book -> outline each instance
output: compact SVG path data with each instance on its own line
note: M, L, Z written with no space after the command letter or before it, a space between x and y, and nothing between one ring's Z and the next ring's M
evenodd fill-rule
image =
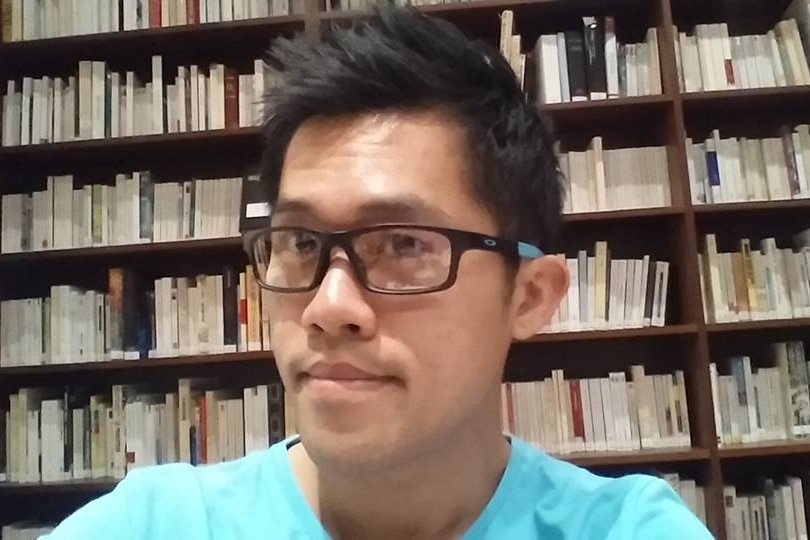
M563 370L553 370L551 376L538 381L524 382L506 382L501 385L503 431L511 433L548 452L564 456L580 452L595 451L630 451L650 448L689 447L691 442L683 372L676 372L665 386L675 407L656 407L656 393L652 388L652 377L644 375L644 366L632 365L629 370L629 377L623 372L611 372L607 377L586 379L565 379ZM664 377L656 375L655 380L666 382ZM654 414L659 408L663 414Z

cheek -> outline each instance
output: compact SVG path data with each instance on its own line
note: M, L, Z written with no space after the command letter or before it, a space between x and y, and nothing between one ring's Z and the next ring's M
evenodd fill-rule
M502 291L474 292L455 287L443 293L447 296L429 310L410 314L391 315L398 320L382 325L386 333L407 344L416 363L413 390L415 396L430 408L440 404L452 407L477 399L500 377L505 354L509 346Z
M307 304L307 300L301 295L286 295L283 297L280 295L272 294L267 296L267 303L271 317L271 329L272 337L275 338L277 333L281 329L291 325L300 325L302 313ZM284 342L274 341L274 345L283 345Z

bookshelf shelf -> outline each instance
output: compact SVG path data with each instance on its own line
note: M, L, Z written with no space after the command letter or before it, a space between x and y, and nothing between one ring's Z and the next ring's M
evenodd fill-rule
M664 94L655 95L609 99L546 104L541 107L542 111L553 115L553 114L560 112L575 110L587 110L591 111L602 110L620 110L629 107L633 107L665 104L672 101L671 96Z
M810 440L804 439L799 440L781 441L774 441L722 447L718 449L718 455L722 459L749 458L753 457L776 456L799 454L810 454Z
M535 11L541 11L546 16L560 14L581 13L585 11L595 11L595 7L604 12L606 3L614 11L631 9L639 4L643 4L643 0L633 0L625 2L596 2L588 0L482 0L460 1L456 0L441 4L434 4L417 6L419 10L429 14L441 16L458 14L466 16L483 12L490 12L497 13L508 8L520 13L528 9ZM341 10L323 11L323 7L319 6L318 19L324 22L361 19L369 16L370 12L366 10Z
M104 478L106 479L79 480L75 480L63 482L43 483L20 483L0 482L0 498L7 496L15 496L32 495L43 496L65 494L88 494L99 495L111 491L116 485L118 481Z
M446 4L442 4L418 6L421 11L432 14L475 11L485 9L493 9L497 10L518 8L521 6L535 6L539 4L546 6L552 6L563 3L561 0L474 0L466 3L458 2L450 2ZM369 16L370 12L366 10L335 10L333 11L321 11L318 15L320 20L325 21L329 21L347 19L351 20Z
M682 207L671 206L667 207L639 208L632 209L576 213L563 214L563 223L569 223L598 222L631 220L682 215L684 211Z
M781 102L786 99L793 99L802 100L810 97L810 84L801 86L794 86L748 89L728 90L684 93L680 94L685 106L721 101L734 102L748 102L752 104L763 104Z
M759 331L810 327L810 318L798 318L796 319L785 319L723 323L714 323L705 325L708 333L712 334L719 334L727 332L736 332Z
M797 200L760 201L750 202L743 202L697 205L693 206L695 214L700 216L713 215L723 215L736 214L747 215L754 212L760 213L788 211L795 210L810 210L810 199L801 199Z
M6 147L0 147L0 160L15 158L39 159L43 156L61 156L67 154L85 156L91 153L131 151L137 149L149 150L155 148L165 149L169 144L173 148L204 143L247 142L249 140L257 140L261 130L257 127L197 131L180 133L84 140L47 144L26 145Z
M81 262L89 258L99 258L114 257L118 258L147 256L152 257L158 257L168 255L192 254L201 252L222 251L241 251L242 241L240 237L198 239L170 242L155 242L151 243L68 249L50 250L4 254L0 255L0 267L35 264L43 262L57 262L61 263L74 260Z
M549 104L540 105L540 110L546 114L560 127L573 126L582 127L580 123L589 122L595 125L609 125L628 115L638 115L642 117L664 113L672 102L672 96L662 94L657 95L634 97Z
M118 47L127 42L147 38L151 40L164 38L183 39L193 35L199 35L206 36L211 33L226 31L238 32L250 29L258 29L265 30L291 24L303 24L304 19L303 15L288 15L212 23L179 25L167 27L133 30L118 32L97 33L63 37L0 43L0 54L12 54L19 51L28 51L49 48L62 48L72 46L80 46L85 47L89 45L101 44Z
M626 329L598 330L575 332L566 332L538 334L529 339L517 343L577 342L576 341L629 339L647 337L697 334L698 328L696 324L680 324L661 327L651 327Z
M653 449L628 452L587 452L554 456L582 466L628 466L661 463L666 463L696 461L704 461L710 458L710 449L692 447L688 448Z
M261 37L265 42L268 35L278 35L304 29L306 18L302 15L282 16L214 23L187 25L119 32L91 34L14 42L0 43L0 68L16 68L29 62L51 62L54 58L64 61L85 55L95 47L103 47L118 54L126 53L151 54L159 54L178 50L180 46L192 44L205 46L206 42L228 40L230 47L251 44Z
M106 371L136 371L144 369L158 369L172 367L191 367L205 365L265 362L274 360L272 352L264 351L251 352L223 353L147 359L126 361L114 361L33 366L5 367L0 369L0 380L8 381L15 377L49 376L70 373L80 373L85 374Z

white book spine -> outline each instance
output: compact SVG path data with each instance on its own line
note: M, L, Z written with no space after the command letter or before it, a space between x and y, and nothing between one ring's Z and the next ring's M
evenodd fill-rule
M163 63L161 55L156 55L152 57L152 92L151 96L152 128L152 133L157 134L161 134L165 132L164 114L164 95L163 72Z

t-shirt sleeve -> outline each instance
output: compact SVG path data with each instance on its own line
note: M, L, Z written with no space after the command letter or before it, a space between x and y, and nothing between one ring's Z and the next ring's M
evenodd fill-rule
M140 537L137 520L133 518L132 513L138 506L137 500L143 498L138 492L145 488L139 480L139 476L135 470L118 484L114 490L88 503L62 521L50 534L40 537L39 540L97 540L108 539L112 537L123 540L132 540Z
M666 540L696 540L713 539L712 535L704 525L683 502L671 487L665 481L655 478L643 485L639 490L634 502L630 499L631 506L630 511L634 521L632 534L628 534L626 538Z

